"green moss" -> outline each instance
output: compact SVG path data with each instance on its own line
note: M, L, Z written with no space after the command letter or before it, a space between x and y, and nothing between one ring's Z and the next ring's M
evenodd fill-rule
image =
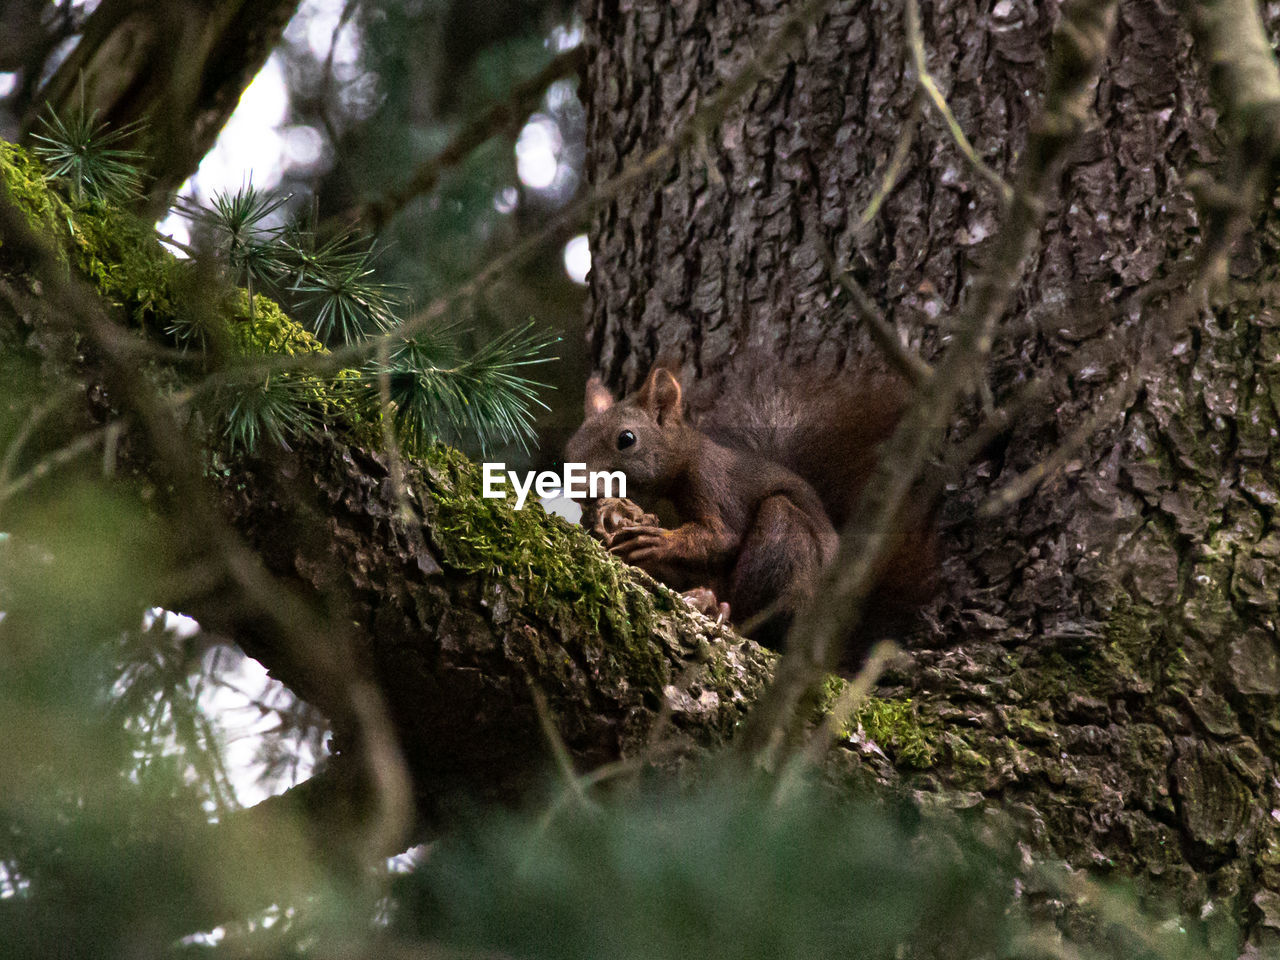
M949 731L943 734L943 740L953 765L960 770L979 771L991 768L992 761L959 732Z
M164 337L179 321L221 323L225 341L245 356L296 355L326 352L322 343L271 300L261 295L251 298L244 289L233 289L202 318L180 317L178 311L189 310L190 294L182 289L191 282L190 263L177 259L162 246L150 224L101 200L92 200L74 209L45 182L39 162L23 149L0 140L0 181L34 227L57 241L62 254L130 324L155 337ZM359 374L345 370L335 378L325 379L304 374L294 374L310 383L314 400L322 409L327 423L345 422L360 441L377 437L377 423L369 430L367 410L357 402L346 384Z
M159 335L175 321L181 299L177 294L189 265L164 249L151 225L103 201L92 201L74 209L45 182L39 162L19 146L0 141L0 180L34 227L58 241L71 255L71 261L109 304L119 308L130 323ZM221 306L217 313L226 323L233 343L247 354L275 354L294 355L325 351L322 344L271 300L260 295L253 298L252 316L247 292L238 289Z
M873 697L868 699L856 713L855 718L866 734L894 758L898 765L916 769L924 769L933 765L937 756L936 737L930 725L921 719L917 708L911 699L889 700Z
M1105 698L1117 692L1151 684L1156 678L1156 673L1166 667L1173 652L1164 621L1146 607L1136 604L1126 595L1115 599L1100 636L1084 636L1062 644L1044 656L1037 665L1038 699L1054 699L1073 693Z
M669 614L687 609L682 598L662 585L650 591L582 529L546 512L535 502L518 511L507 498L481 498L481 475L476 466L452 448L436 446L424 456L433 493L427 505L429 524L442 562L459 571L491 577L517 589L520 611L559 631L564 644L581 635L581 624L591 624L599 643L588 637L576 652L586 664L605 662L607 671L657 695L672 681L670 660L663 651L676 643ZM707 645L693 652L693 661L702 660L703 669L697 679L702 688L719 694L726 718L732 723L736 700L768 682L767 669L754 676L740 676L729 664L724 653ZM500 623L507 613L495 608L495 620Z
M849 724L837 733L844 738L852 737L859 727L865 736L876 744L900 766L915 769L925 769L935 764L937 753L937 738L932 725L920 717L918 707L910 698L892 699L869 697L855 712ZM829 713L848 685L848 680L829 674L820 689L816 706L817 716L824 716Z
M1059 742L1059 733L1056 725L1032 710L1007 705L1004 712L1005 728L1014 742L1021 744L1054 745Z
M70 208L45 182L42 169L38 161L22 148L0 140L0 177L10 197L25 214L32 228L44 234L64 238L71 216Z
M263 295L254 295L251 309L248 291L237 289L227 308L227 316L234 341L246 354L288 355L293 356L327 352L323 344L312 334L292 319L273 301Z
M447 563L460 571L498 576L518 584L525 592L522 607L552 627L589 622L606 641L604 654L618 659L621 674L656 691L669 681L667 661L653 642L658 613L672 611L680 600L665 590L652 594L630 578L623 566L582 530L532 504L517 511L507 498L481 498L481 474L474 464L450 448L438 447L428 457L428 468L433 481L433 498L428 508L437 546Z
M697 659L704 664L704 670L698 679L703 686L714 691L723 697L744 697L760 692L771 679L779 655L766 648L760 648L751 662L760 669L756 676L744 676L740 673L741 661L731 666L725 647L714 648L707 641L701 641L697 653Z
M95 286L106 301L121 310L137 326L149 329L172 318L178 308L175 287L178 272L184 266L161 247L153 229L135 217L100 202L94 202L76 211L71 220L71 238L74 263Z
M1157 643L1160 631L1149 619L1141 616L1129 597L1119 597L1113 604L1111 614L1104 628L1105 641L1113 660L1133 671L1137 665L1149 660Z

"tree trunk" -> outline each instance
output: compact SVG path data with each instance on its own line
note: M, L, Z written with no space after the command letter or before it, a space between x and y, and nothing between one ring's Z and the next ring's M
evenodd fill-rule
M987 382L1000 402L1038 373L1057 371L1048 394L1017 414L1014 427L963 474L944 504L947 562L929 625L908 639L907 664L886 677L883 696L911 698L935 750L901 767L908 787L1015 809L1040 851L1083 865L1157 880L1193 913L1227 910L1245 923L1255 944L1280 943L1280 755L1276 505L1280 502L1280 323L1259 285L1274 278L1272 246L1260 229L1235 254L1233 303L1201 317L1131 400L1030 496L993 520L975 512L992 491L1046 459L1086 417L1136 357L1119 347L1172 300L1202 227L1190 188L1193 171L1216 168L1223 146L1186 23L1158 5L1125 1L1095 102L1096 120L1072 148L1036 254L995 345ZM968 162L937 112L928 105L895 187L865 231L857 225L918 108L901 3L836 1L807 33L799 52L730 107L713 129L658 177L609 203L594 221L588 334L596 367L615 389L633 389L658 355L677 358L689 379L722 370L742 347L763 346L787 362L856 370L885 364L825 265L820 237L927 360L945 353L948 330L1001 222L1000 192ZM586 3L589 176L599 184L660 145L750 59L794 7L778 0L668 3ZM1055 5L997 3L989 13L963 2L935 0L922 15L928 67L980 158L1011 181L1041 96ZM1146 314L1132 305L1163 281L1165 293ZM956 437L973 429L974 413L953 426Z

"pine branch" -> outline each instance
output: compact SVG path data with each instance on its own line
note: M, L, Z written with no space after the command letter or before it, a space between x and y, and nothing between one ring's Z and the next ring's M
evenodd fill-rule
M141 197L144 179L140 168L145 156L139 151L118 146L137 134L144 127L140 121L112 129L97 121L98 112L87 113L82 105L65 116L59 114L50 106L40 120L41 132L32 132L34 152L46 166L49 178L64 183L74 204L80 207L89 200L125 203Z
M456 358L449 337L458 330L456 324L404 343L388 357L387 372L388 388L399 434L411 449L423 449L439 439L473 436L484 450L515 440L524 450L534 437L534 406L547 407L536 397L541 384L523 375L525 368L557 359L541 353L560 338L533 330L532 320L527 326L506 333L467 358ZM381 369L375 361L368 366L360 388L368 394L375 393Z
M317 396L316 383L295 375L274 375L256 383L242 384L228 389L222 400L225 405L223 433L233 451L253 452L263 438L285 449L290 449L290 441L315 434L322 425L316 403Z
M282 227L270 224L269 220L289 200L288 196L271 196L257 189L248 179L235 193L217 192L208 208L184 198L180 199L174 209L194 223L205 226L213 232L220 250L227 258L236 281L251 285L254 280L270 283L287 270L278 242L282 233Z
M348 411L374 422L383 416L383 404L375 402L378 381L386 379L396 428L409 448L421 450L440 439L476 438L482 449L516 440L524 449L535 438L534 415L539 384L525 375L524 368L554 359L541 354L556 338L525 327L497 338L472 356L460 357L455 345L458 328L448 324L413 340L400 339L385 363L373 359L355 376L335 369L329 377L261 370L247 376L233 376L208 395L209 421L222 424L221 434L232 452L253 452L264 439L287 449L291 442L320 430L327 400L348 400ZM320 243L305 223L286 225L275 222L289 198L260 191L248 179L234 192L216 193L208 207L182 199L175 209L212 234L232 280L246 284L251 325L256 323L254 285L269 287L289 307L312 315L312 327L320 338L338 337L347 347L399 327L400 287L376 280L376 246L345 235ZM73 191L104 197L130 180L120 172L128 152L105 146L117 142L120 135L88 120L76 126L60 123L57 156L97 158L98 166L86 170L82 164L55 168ZM219 318L190 304L164 328L185 352L220 354ZM72 150L73 135L81 138L79 155Z
M314 311L313 330L323 340L336 332L344 344L350 344L368 334L371 327L384 333L395 326L402 287L373 280L376 248L373 244L360 251L352 237L342 236L312 251L296 241L288 247L296 260L295 279L288 290L301 295L297 306Z

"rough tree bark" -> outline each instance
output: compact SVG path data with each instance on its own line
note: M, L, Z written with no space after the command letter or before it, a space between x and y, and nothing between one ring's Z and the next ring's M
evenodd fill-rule
M1192 912L1230 910L1260 946L1280 943L1280 713L1277 621L1280 376L1280 324L1263 284L1274 279L1275 243L1259 228L1235 255L1230 306L1203 312L1148 384L1058 473L1003 515L983 520L975 510L995 488L1046 459L1135 358L1117 347L1142 320L1134 302L1164 284L1163 304L1188 283L1183 268L1200 240L1192 177L1216 169L1223 143L1185 21L1160 5L1125 1L1096 101L1097 122L1076 144L1049 209L1042 243L996 345L988 381L997 400L1042 371L1060 370L1048 395L1027 408L947 495L945 576L928 625L908 640L906 661L887 676L882 695L911 698L937 751L888 778L961 804L994 804L1017 811L1038 848L1082 865L1156 879ZM800 53L731 108L706 140L680 156L666 176L609 204L594 221L589 334L595 365L616 389L634 388L659 352L680 357L688 378L720 371L744 345L765 346L785 361L854 369L883 363L825 264L819 236L928 359L945 349L948 327L1000 221L1000 193L968 163L937 113L927 107L896 187L866 230L856 227L917 107L901 3L837 0L807 34ZM584 9L591 52L586 78L590 180L601 183L655 147L736 71L794 4L772 0L667 3L591 0ZM1038 103L1057 4L934 1L923 12L928 66L979 156L1010 178Z

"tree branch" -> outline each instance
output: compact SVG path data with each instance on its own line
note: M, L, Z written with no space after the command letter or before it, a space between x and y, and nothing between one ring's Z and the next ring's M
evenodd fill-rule
M955 143L976 173L994 187L1003 201L1007 203L1012 199L1013 191L1010 185L980 157L955 117L936 81L928 70L918 0L906 0L905 14L907 43L911 54L918 83L923 91L942 117Z
M137 418L151 449L154 473L173 489L171 509L187 528L188 539L216 559L253 616L273 625L287 645L310 672L312 685L323 685L341 693L330 701L334 721L350 723L358 733L359 747L379 804L361 839L371 852L395 845L406 834L411 817L410 792L394 735L376 688L350 666L350 639L346 631L319 618L303 598L268 574L261 561L225 523L210 501L200 467L201 459L147 377L139 376L127 343L134 338L110 319L95 291L82 280L69 275L54 250L35 234L4 188L0 190L0 232L7 255L21 263L42 283L51 324L83 333L101 359L104 378L113 397Z

